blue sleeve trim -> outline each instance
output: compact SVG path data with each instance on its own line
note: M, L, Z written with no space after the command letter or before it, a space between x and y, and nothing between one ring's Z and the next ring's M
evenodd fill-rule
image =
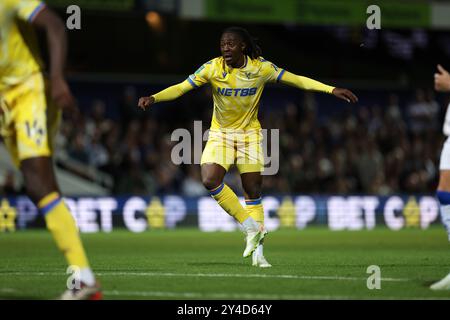
M191 85L195 88L198 88L199 86L195 84L193 80L189 77L187 79Z
M45 4L44 3L40 3L32 12L30 16L29 16L27 21L31 23L34 19L37 14L45 7Z
M279 74L276 80L278 82L279 82L283 75L285 71L284 68Z

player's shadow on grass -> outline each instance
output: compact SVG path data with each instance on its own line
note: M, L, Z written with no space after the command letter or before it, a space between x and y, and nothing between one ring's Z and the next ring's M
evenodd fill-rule
M422 282L422 286L429 288L430 286L440 280L438 279L434 280L436 281L429 281L431 280L425 281Z
M242 264L242 263L224 262L193 262L189 263L186 263L186 265L191 266L241 266Z

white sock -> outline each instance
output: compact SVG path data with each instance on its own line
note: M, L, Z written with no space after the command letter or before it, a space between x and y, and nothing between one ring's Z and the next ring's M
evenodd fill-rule
M447 231L448 235L449 242L450 240L450 205L441 205L440 207L441 219Z
M90 286L94 286L95 284L95 277L91 269L89 268L82 268L80 272L81 281L87 285Z
M254 232L259 230L259 224L251 217L250 217L243 221L242 225L244 229L247 233L250 232Z
M263 256L263 244L258 244L257 249L255 251L257 255L262 256Z

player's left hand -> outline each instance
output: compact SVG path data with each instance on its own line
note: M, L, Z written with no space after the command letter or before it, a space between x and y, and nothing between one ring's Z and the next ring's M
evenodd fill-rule
M76 115L78 112L76 101L71 92L66 80L61 77L51 78L51 96L56 105L61 108L64 112L68 112L74 115Z
M441 65L437 65L438 71L439 72L434 74L434 80L435 90L441 92L446 92L450 91L450 75L448 71L444 69Z
M354 103L358 102L358 97L353 93L350 90L341 88L334 88L332 92L333 95L341 99L345 100L350 103Z

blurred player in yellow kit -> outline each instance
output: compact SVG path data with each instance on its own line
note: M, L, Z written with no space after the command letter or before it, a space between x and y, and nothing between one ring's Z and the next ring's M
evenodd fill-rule
M264 158L262 150L262 139L261 126L257 117L260 97L267 82L281 82L301 89L318 91L334 95L349 102L356 102L357 98L353 93L346 89L332 87L311 79L293 74L277 66L261 57L261 50L246 30L238 27L232 27L223 31L220 42L221 56L213 59L203 65L183 82L150 96L139 98L138 106L145 109L157 102L172 100L193 89L208 83L212 86L214 109L209 137L201 158L201 170L203 183L213 197L223 209L240 223L247 235L247 244L242 256L247 257L253 254L252 265L259 267L272 267L263 254L263 241L267 232L264 227L264 210L261 202L262 174L264 170ZM226 172L235 163L240 173L245 197L245 209L240 203L236 195L223 181Z
M23 175L28 195L45 217L46 224L58 247L63 253L69 265L79 268L80 277L73 287L63 293L61 299L101 299L101 291L87 260L74 219L64 202L55 178L52 159L52 138L58 126L61 110L76 111L75 102L63 74L67 47L65 26L61 19L43 3L37 0L0 0L0 132L14 162L20 169ZM44 76L42 63L40 59L33 27L42 28L46 33L50 58L50 73L48 78Z

